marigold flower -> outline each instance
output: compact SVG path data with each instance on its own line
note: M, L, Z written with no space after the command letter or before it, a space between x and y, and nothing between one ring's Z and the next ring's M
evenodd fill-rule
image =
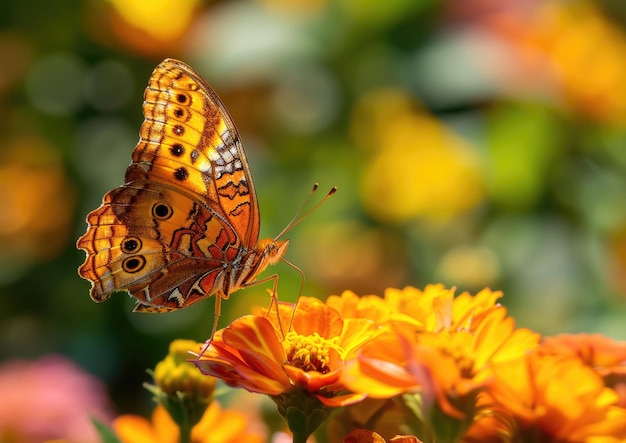
M591 367L603 376L613 371L622 369L626 363L626 342L617 342L599 334L561 334L554 337L545 337L540 347L537 348L537 352L544 355L570 355L578 357L587 365Z
M601 377L578 358L565 355L543 355L537 351L517 359L500 363L492 368L493 380L490 384L490 393L514 420L517 434L524 442L541 435L546 441L584 442L592 438L609 437L622 439L626 438L626 410L617 406L618 396L612 389L606 387Z
M205 411L201 419L191 430L191 443L233 443L241 441L252 442L264 442L266 437L253 429L246 416L234 410L223 410L218 402L212 402ZM180 439L180 429L163 406L159 405L153 411L151 420L135 415L122 415L114 420L113 426L122 443L178 443Z

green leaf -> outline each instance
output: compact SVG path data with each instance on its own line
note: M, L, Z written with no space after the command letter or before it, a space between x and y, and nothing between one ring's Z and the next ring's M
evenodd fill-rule
M106 424L99 420L94 418L90 419L96 428L98 433L101 438L101 443L122 443L111 428Z

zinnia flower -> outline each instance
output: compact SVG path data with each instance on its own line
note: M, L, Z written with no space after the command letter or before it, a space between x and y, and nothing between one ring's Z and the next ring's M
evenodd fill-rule
M203 373L220 378L229 385L268 395L277 403L279 411L294 432L294 441L304 437L296 435L292 423L306 420L307 436L326 419L328 412L327 408L354 403L364 398L366 394L349 392L340 381L343 368L347 361L355 357L359 347L378 334L380 329L373 321L366 319L343 319L337 311L317 299L301 297L294 314L294 305L279 304L280 318L275 313L267 317L248 315L235 320L226 328L217 332L208 346L195 363ZM290 330L285 334L281 331L290 325L293 313L293 320Z

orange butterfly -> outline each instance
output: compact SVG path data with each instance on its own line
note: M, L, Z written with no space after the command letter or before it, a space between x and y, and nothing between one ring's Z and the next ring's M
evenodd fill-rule
M105 194L101 206L87 215L88 231L77 241L77 247L87 252L86 261L78 268L79 275L91 282L90 297L97 302L105 301L113 292L127 290L137 301L134 311L151 312L166 312L186 307L212 295L216 296L215 320L219 316L222 299L226 299L236 290L263 281L274 279L272 301L276 302L276 275L255 282L258 275L269 265L283 259L289 240L265 239L258 241L260 216L256 194L244 150L233 121L215 92L191 67L177 60L165 59L153 72L144 95L143 113L145 117L140 133L140 139L132 154L132 162L125 173L125 184Z

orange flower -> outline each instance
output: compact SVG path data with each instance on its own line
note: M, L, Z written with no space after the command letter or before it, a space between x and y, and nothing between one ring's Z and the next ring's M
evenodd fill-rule
M490 393L515 421L521 441L530 441L539 437L544 441L557 441L580 442L596 437L626 438L626 410L616 406L619 397L613 390L605 386L601 377L578 358L565 355L542 355L538 352L533 352L521 358L496 365L492 368L493 381L490 385Z
M301 390L313 395L326 406L339 406L359 401L364 395L348 393L344 395L345 387L339 383L344 363L355 356L356 350L365 342L378 333L378 327L369 319L343 319L337 311L314 298L302 297L297 305L291 330L284 337L280 330L284 326L289 325L293 309L292 304L279 304L281 321L274 316L266 317L248 315L235 320L226 328L217 332L206 351L194 363L205 374L220 378L231 386L242 387L249 391L276 396L295 390Z
M212 402L205 412L200 421L192 428L191 437L191 443L225 443L242 441L251 442L265 442L265 436L251 430L252 428L246 416L234 410L223 410L217 402ZM143 417L134 415L123 415L114 420L113 426L122 443L178 443L180 434L179 428L162 405L158 405L153 412L151 421Z

